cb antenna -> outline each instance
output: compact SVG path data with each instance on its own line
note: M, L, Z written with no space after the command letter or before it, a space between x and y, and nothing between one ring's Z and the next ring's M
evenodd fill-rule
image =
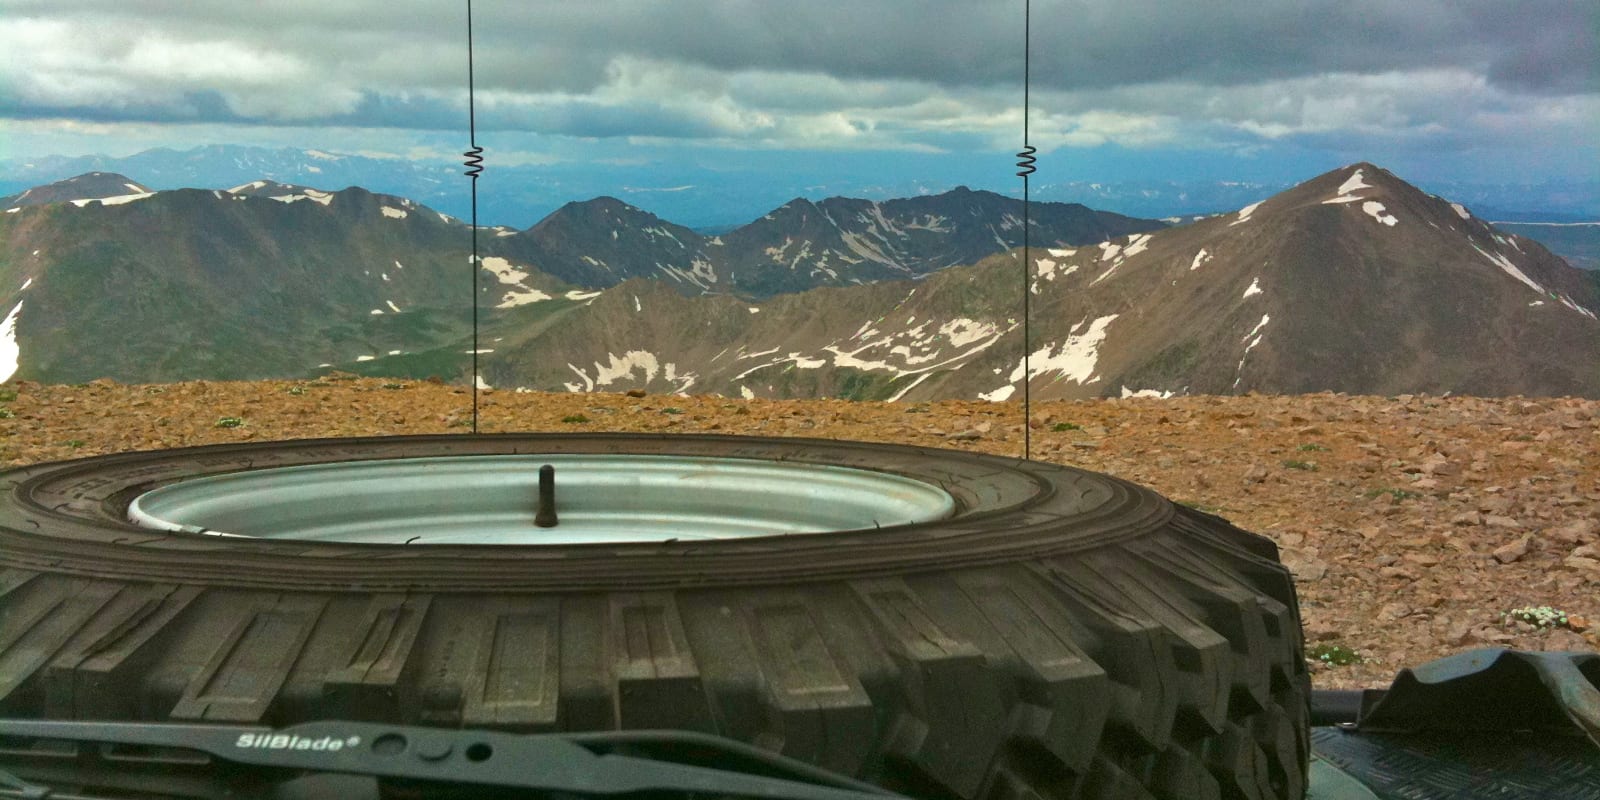
M1029 116L1031 77L1031 0L1024 0L1024 66L1023 147L1017 155L1018 176L1022 179L1022 232L1023 244L1022 273L1023 337L1023 415L1024 461L1031 457L1031 337L1030 333L1031 309L1030 287L1032 274L1031 245L1029 214L1030 205L1029 188L1029 176L1035 172L1036 150L1029 142Z
M480 384L479 353L478 273L479 269L477 191L477 181L483 170L483 149L477 145L475 138L475 97L472 4L471 0L466 0L467 20L469 149L463 153L466 168L465 173L470 178L471 194L471 250L470 269L471 273L472 343L472 405L471 434L477 434L479 421L479 388Z

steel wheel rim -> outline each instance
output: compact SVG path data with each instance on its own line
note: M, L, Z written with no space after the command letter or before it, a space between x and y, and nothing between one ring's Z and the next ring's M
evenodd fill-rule
M140 494L128 505L127 520L150 529L231 537L350 543L539 545L686 541L817 534L885 528L949 518L957 508L951 494L932 484L888 472L820 464L717 457L654 455L537 454L454 456L367 460L249 470L180 481ZM536 526L539 469L545 464L555 468L555 527Z

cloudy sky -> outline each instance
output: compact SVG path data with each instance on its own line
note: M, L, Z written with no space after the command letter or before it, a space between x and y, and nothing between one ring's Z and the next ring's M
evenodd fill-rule
M1294 180L1355 160L1372 160L1416 180L1600 179L1600 3L1582 0L1033 0L1031 139L1042 151L1041 179ZM479 139L501 163L637 163L645 186L658 166L804 163L814 169L918 171L933 185L991 174L1002 185L1022 136L1022 0L557 1L475 0ZM0 157L89 154L126 155L148 147L240 143L455 160L465 141L465 1L347 0L180 2L149 0L0 0Z

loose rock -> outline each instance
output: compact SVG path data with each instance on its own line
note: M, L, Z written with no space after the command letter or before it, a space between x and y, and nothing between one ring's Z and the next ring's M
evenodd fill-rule
M1492 554L1496 560L1504 564L1510 564L1520 559L1527 554L1532 537L1524 536L1512 542L1495 549Z

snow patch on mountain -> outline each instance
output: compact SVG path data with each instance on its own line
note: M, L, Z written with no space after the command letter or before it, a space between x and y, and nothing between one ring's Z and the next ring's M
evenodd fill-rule
M1060 263L1051 259L1041 258L1035 260L1035 279L1030 286L1030 292L1038 295L1040 280L1053 282L1058 275L1064 277L1073 273L1078 269L1078 265L1067 265L1064 270L1059 269ZM1068 251L1052 250L1051 253L1074 253L1077 251Z
M685 248L685 246L675 235L665 228L655 227L645 227L640 229L649 239L654 240L658 235L669 239L681 248Z
M271 199L290 204L303 200L308 200L325 206L330 205L334 197L332 193L306 188L302 193L270 196Z
M396 219L403 219L408 216L408 212L401 209L397 209L387 206L381 206L380 210L384 217Z
M1174 395L1174 392L1151 389L1131 390L1123 384L1120 389L1120 395L1121 399L1138 398L1171 399Z
M1243 207L1238 213L1237 218L1234 222L1230 223L1230 227L1241 224L1249 220L1252 214L1261 206L1264 201L1259 201Z
M1100 275L1093 280L1089 285L1094 286L1107 278L1123 263L1120 259L1116 261Z
M502 257L492 256L480 259L481 266L492 273L501 284L514 287L503 295L496 308L510 308L542 301L553 299L551 295L522 283L530 276L523 268Z
M154 196L155 192L137 192L137 193L101 198L78 199L69 201L75 206L80 208L92 203L98 203L104 206L125 204Z
M1385 205L1376 201L1368 201L1362 204L1362 211L1384 225L1393 227L1397 222L1397 218L1390 214L1385 213Z
M1017 388L1014 384L1005 384L990 392L983 392L978 394L978 399L993 402L1002 402L1010 398L1015 392Z
M1368 188L1374 188L1364 182L1363 177L1363 170L1357 169L1337 190L1337 194L1346 194L1359 189Z
M638 372L643 379L639 383L647 384L655 380L658 376L672 384L674 393L682 394L695 383L696 377L692 374L678 375L676 363L662 364L654 353L642 350L628 350L620 357L608 351L606 363L593 362L594 376L590 376L586 370L569 363L568 367L576 373L583 382L581 391L591 392L598 387L608 386L619 381L634 379L634 373ZM565 387L574 392L580 391L579 384L567 383Z
M1472 217L1465 207L1458 203L1452 202L1448 205L1464 220L1470 220Z
M1013 394L1026 369L1028 381L1050 372L1058 373L1058 380L1069 380L1082 385L1098 382L1100 378L1093 375L1098 359L1098 350L1106 339L1108 325L1120 316L1112 314L1094 320L1085 327L1085 321L1073 326L1066 340L1057 345L1048 343L1030 355L1027 360L1020 360L1009 376L1007 384L990 392L979 394L980 399L995 401L1005 400Z
M875 329L872 322L865 323L848 341L860 342L859 346L849 350L837 343L824 346L823 350L831 354L834 367L887 372L899 377L922 374L964 362L996 343L1004 333L996 324L965 318L955 318L930 331L933 321L927 320L915 326L883 334ZM957 352L950 354L945 351L945 345L955 348Z
M529 273L522 271L524 269L497 255L480 259L484 269L494 274L498 281L503 284L514 285L520 285L529 277Z
M1195 256L1189 268L1190 272L1196 270L1203 264L1212 259L1212 255L1207 250L1202 248Z
M1270 316L1265 313L1255 327L1240 340L1246 345L1236 369L1236 377L1232 388L1237 389L1242 379L1242 371L1250 351L1260 343L1264 335L1261 331L1270 321Z
M938 327L938 333L946 338L953 347L963 348L981 341L997 337L1000 332L996 324L965 318L956 318Z
M936 233L949 233L954 229L948 225L948 218L939 215L927 214L922 219L914 219L905 225L906 230L924 230Z
M654 262L656 269L671 278L681 283L689 283L703 290L709 290L718 279L713 266L710 262L700 258L696 258L691 261L691 267L687 270L675 265Z
M1584 307L1578 305L1567 296L1563 294L1558 298L1562 305L1587 317L1593 320L1600 320L1596 313Z
M1263 291L1259 285L1259 277L1256 277L1252 282L1252 284L1244 291L1242 298L1248 298L1254 295L1263 293Z
M512 308L553 299L549 294L537 289L525 288L509 290L502 297L501 302L496 305L496 309Z
M1475 243L1471 243L1471 247L1507 274L1526 285L1541 295L1551 295L1544 287L1529 277L1503 255L1498 253L1491 254L1478 247Z
M16 327L23 301L19 301L0 324L0 383L9 380L17 371L20 364L20 347L16 337Z

